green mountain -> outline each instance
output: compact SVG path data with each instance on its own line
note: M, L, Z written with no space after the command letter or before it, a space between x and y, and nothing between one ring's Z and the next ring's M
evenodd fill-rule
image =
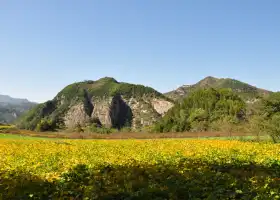
M258 97L265 96L271 93L270 91L264 90L240 81L234 79L226 78L217 78L209 76L205 78L197 83L192 85L184 85L173 91L169 92L165 94L168 98L170 98L174 100L179 100L187 96L191 92L198 89L209 88L221 89L222 88L229 88L231 89L240 96L246 101L257 99Z
M156 123L154 129L157 132L164 132L201 131L211 130L214 131L220 131L220 129L226 125L232 126L240 123L245 122L246 114L246 104L244 100L230 89L217 89L209 88L207 89L199 89L190 93L190 94L181 101L176 102L173 108L170 109L163 118Z
M96 81L91 81L91 80L70 84L58 93L54 99L37 106L22 117L18 124L20 128L35 129L43 120L48 121L47 126L69 128L74 128L78 126L84 126L96 123L106 127L122 128L128 126L134 128L152 124L160 118L167 110L173 106L172 101L154 89L140 85L136 85L127 83L119 82L112 78L108 77L104 77Z
M26 99L23 99L13 98L7 95L0 95L0 123L11 123L13 122L19 117L36 105L36 103L31 102Z

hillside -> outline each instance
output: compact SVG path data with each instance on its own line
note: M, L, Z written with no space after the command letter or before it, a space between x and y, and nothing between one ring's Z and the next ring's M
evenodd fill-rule
M246 117L246 104L239 96L234 93L229 89L217 89L210 88L206 89L200 89L193 92L181 101L176 102L173 108L171 108L163 118L156 123L155 128L155 132L175 132L192 131L196 132L210 130L218 130L227 123L236 124L243 121Z
M217 78L209 76L203 79L197 83L192 85L184 85L173 91L171 91L165 94L168 98L170 98L174 100L179 100L185 97L191 92L198 89L209 88L221 89L222 88L229 88L231 89L240 96L246 101L254 100L255 99L261 96L267 95L272 92L262 89L256 87L240 81L234 79L226 78Z
M28 110L35 106L36 104L27 100L28 99L23 99L13 98L7 95L0 95L0 122L3 123L11 123L19 117Z
M86 81L70 84L60 91L54 99L42 104L40 104L25 115L19 122L19 127L29 129L35 129L38 124L43 120L48 120L50 123L63 128L74 128L78 126L86 126L94 123L99 124L105 127L109 127L120 128L128 126L134 128L152 124L164 114L169 108L173 106L172 101L152 88L141 85L136 85L127 83L119 82L112 78L108 77L104 77L96 81Z

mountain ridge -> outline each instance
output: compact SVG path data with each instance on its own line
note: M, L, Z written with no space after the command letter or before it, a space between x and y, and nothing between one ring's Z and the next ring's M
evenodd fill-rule
M207 88L213 88L218 89L225 88L229 88L239 95L245 100L250 100L258 98L262 96L265 96L273 92L268 90L262 89L244 82L235 79L229 78L217 78L212 76L208 76L194 84L187 85L183 85L174 90L171 91L163 94L172 99L176 101L182 99L188 95L191 92L198 89Z
M88 80L80 82L76 82L68 85L61 90L53 99L37 106L26 114L19 123L20 127L34 130L42 120L50 120L55 122L66 128L73 128L80 125L85 126L94 122L106 127L121 128L125 126L137 127L141 126L150 125L163 115L173 105L172 101L161 93L150 87L122 82L119 82L115 79L111 77L106 77L96 80Z
M20 98L14 98L8 95L6 95L0 94L0 122L3 123L11 123L23 114L34 106L37 104L26 99Z

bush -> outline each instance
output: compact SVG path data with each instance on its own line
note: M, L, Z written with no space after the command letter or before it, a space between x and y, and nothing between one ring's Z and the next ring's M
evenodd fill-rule
M280 141L280 113L276 113L278 114L273 115L270 119L264 122L265 123L264 126L265 131L267 131L267 132L271 137L274 142L277 143Z
M36 127L36 131L44 132L45 131L54 131L57 127L55 121L54 121L50 119L42 119L37 125Z
M75 131L79 133L84 132L84 131L81 125L79 124L78 123L75 129Z
M276 92L278 93L273 93L268 97L262 100L261 108L259 116L259 120L255 121L259 124L256 126L271 136L272 139L275 143L280 141L280 92Z
M93 133L104 134L108 134L116 132L118 132L118 130L117 129L109 128L101 126L98 126L97 124L93 124L89 126L87 130L89 131L87 132Z
M128 133L132 131L131 127L124 127L120 129L120 132L127 133Z

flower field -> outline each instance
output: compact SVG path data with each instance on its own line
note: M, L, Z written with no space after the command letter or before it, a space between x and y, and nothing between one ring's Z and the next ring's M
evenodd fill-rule
M0 139L0 199L214 199L280 199L280 145L264 143L218 140L195 140L173 139L143 140L28 140Z

